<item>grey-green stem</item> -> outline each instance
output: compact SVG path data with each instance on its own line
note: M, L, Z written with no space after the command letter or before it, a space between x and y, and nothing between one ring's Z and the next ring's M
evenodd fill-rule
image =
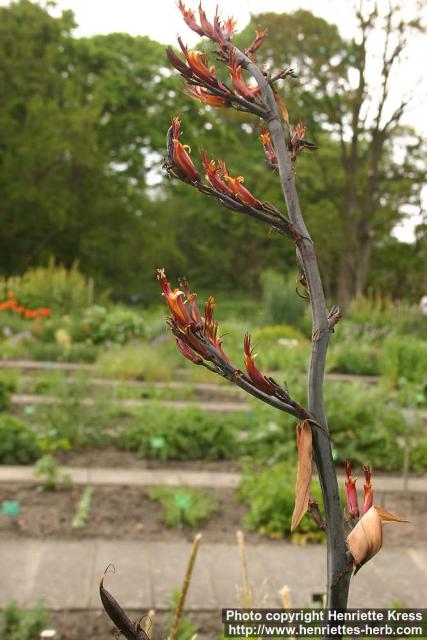
M251 61L243 52L235 49L236 58L256 80L269 113L267 121L277 158L281 185L288 212L289 218L303 238L298 241L298 256L303 268L309 290L313 320L312 346L308 379L308 395L309 411L327 430L313 429L313 441L315 460L322 490L327 526L327 604L329 608L343 609L347 607L350 574L346 571L348 563L338 485L332 454L323 399L323 384L327 350L330 334L325 299L314 246L306 227L300 208L291 161L285 141L285 132L277 108L273 92L269 82L258 66Z

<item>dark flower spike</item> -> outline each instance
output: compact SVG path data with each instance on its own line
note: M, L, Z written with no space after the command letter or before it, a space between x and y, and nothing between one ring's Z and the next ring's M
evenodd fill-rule
M295 127L293 134L290 140L288 145L288 149L291 153L291 158L294 163L298 155L298 154L305 150L313 151L317 149L317 145L309 141L304 138L305 132L305 127L302 122L298 122Z
M250 341L248 336L245 346L248 363L248 376L233 365L222 349L222 339L218 335L218 325L213 318L215 303L213 296L209 298L205 308L205 315L203 322L194 306L195 302L193 295L189 292L188 283L182 283L187 300L182 300L183 292L177 289L172 290L163 269L159 269L157 278L173 316L166 321L177 340L177 345L183 356L195 364L203 366L232 382L253 396L283 411L287 412L301 420L309 420L311 424L323 429L321 425L300 405L290 397L286 387L281 387L271 378L264 377L255 366L253 362L255 357L250 350ZM186 313L184 320L182 306ZM194 307L190 312L187 307Z
M192 70L181 60L178 55L176 55L171 46L166 48L166 53L168 60L172 66L178 70L184 77L188 78L192 78L193 74Z
M256 386L268 395L273 395L275 392L275 387L261 372L254 364L257 354L253 354L253 350L251 349L250 336L246 333L244 340L244 353L245 365L249 376Z
M100 598L103 606L107 614L113 623L127 640L151 640L147 634L141 627L139 622L134 623L131 620L116 600L104 587L104 580L110 566L110 564L106 569L100 581Z

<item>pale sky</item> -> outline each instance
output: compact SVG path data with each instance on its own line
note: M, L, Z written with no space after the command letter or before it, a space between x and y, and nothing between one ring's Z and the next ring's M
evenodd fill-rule
M200 37L191 31L184 23L174 0L56 0L58 9L73 9L78 25L76 36L88 36L113 32L125 32L135 35L146 35L162 43L175 45L177 33L182 35L184 42L193 46ZM213 16L217 3L223 17L232 16L237 19L239 28L243 29L249 20L250 15L268 11L279 12L291 12L300 8L308 9L315 14L337 24L343 36L350 37L354 34L354 23L352 19L354 0L203 0L203 6L208 16ZM427 64L427 45L425 37L420 36L413 39L404 66L397 70L392 88L390 109L397 105L402 95L411 92L415 95L412 105L405 116L404 122L410 124L427 136L427 75L425 71ZM419 220L419 216L415 216L406 221L397 234L403 240L410 241L413 237L413 227ZM425 14L427 9L426 0L403 0L402 4L408 16L418 15L417 10L423 4ZM383 43L380 37L371 42L372 67L382 53ZM185 6L197 9L198 0L184 0ZM11 0L0 0L0 5L9 5ZM386 0L379 0L380 9L385 6Z

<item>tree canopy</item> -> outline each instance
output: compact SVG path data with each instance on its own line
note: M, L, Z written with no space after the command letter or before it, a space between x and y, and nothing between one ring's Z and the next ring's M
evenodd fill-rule
M0 109L1 269L5 276L23 272L28 267L46 263L50 256L69 266L78 258L82 271L96 279L99 288L111 288L117 297L137 293L149 300L155 266L166 264L171 275L186 273L198 287L257 291L260 272L277 264L293 264L292 247L259 227L178 184L171 184L161 171L166 131L173 116L180 113L186 142L192 146L195 163L201 146L208 149L211 157L225 158L233 174L244 175L248 185L260 198L281 206L280 190L274 174L265 165L256 122L253 117L228 110L212 110L184 97L180 78L168 66L163 45L146 38L117 33L89 38L74 38L74 17L68 10L57 18L30 0L20 0L0 9L0 91L3 99ZM394 13L381 27L378 16L358 16L361 34L357 41L345 41L336 27L302 9L292 14L259 14L237 37L237 43L252 41L254 28L267 28L270 34L259 54L273 69L288 64L298 69L298 80L286 80L282 93L292 121L302 120L319 148L315 153L303 154L297 164L297 180L303 208L317 247L329 297L338 295L343 305L368 286L384 289L395 296L417 298L422 292L423 282L408 274L408 286L403 288L399 273L403 259L410 272L419 268L422 249L414 250L389 236L408 204L419 205L423 169L421 138L399 124L405 105L390 113L381 104L381 81L378 95L371 97L364 79L367 63L366 40L373 29L394 27ZM382 76L386 93L395 58L402 54L390 48L383 62ZM407 38L418 25L402 23L401 31ZM426 247L421 227L417 247ZM355 71L358 82L349 82Z

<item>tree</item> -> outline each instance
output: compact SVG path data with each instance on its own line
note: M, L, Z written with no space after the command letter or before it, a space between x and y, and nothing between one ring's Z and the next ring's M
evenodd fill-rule
M410 96L402 96L399 104L392 104L393 95L397 95L395 71L402 65L410 40L422 30L420 19L407 19L399 3L390 3L385 13L380 12L377 5L370 12L368 2L363 0L355 14L356 36L349 43L341 38L336 27L302 9L292 14L262 14L253 19L251 27L260 25L271 33L269 46L260 51L260 61L278 65L284 60L297 69L301 78L286 95L286 103L291 113L298 104L301 117L319 146L317 157L318 166L311 176L304 175L310 182L311 195L322 201L312 208L316 219L313 230L314 238L319 247L319 256L326 257L333 270L327 268L326 281L330 292L337 290L339 306L344 310L352 298L365 290L372 252L377 243L381 244L404 214L403 205L412 204L420 208L420 195L425 173L425 159L421 138L408 128L401 125L402 117L410 104ZM381 63L377 66L372 59L372 48L379 49L378 40L383 43ZM322 225L322 209L325 204L327 223ZM329 243L318 242L318 231L322 240L330 233Z

